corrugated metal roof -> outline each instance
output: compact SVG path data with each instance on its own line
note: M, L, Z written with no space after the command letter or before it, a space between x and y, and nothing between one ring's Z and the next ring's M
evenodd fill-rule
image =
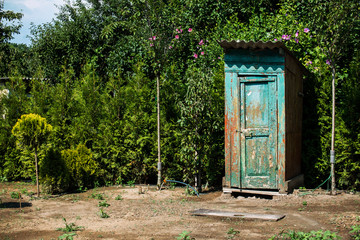
M287 50L287 49L283 42L280 41L276 42L269 41L265 42L261 41L256 42L252 41L248 41L239 40L235 41L235 40L230 41L224 40L220 40L222 41L219 41L220 46L224 48L225 49L235 49L239 48L246 49L250 48L253 49L268 49L281 48L285 50Z

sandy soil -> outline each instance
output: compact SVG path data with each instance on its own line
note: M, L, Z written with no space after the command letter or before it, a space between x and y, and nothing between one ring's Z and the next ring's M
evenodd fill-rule
M73 239L175 239L186 230L192 238L199 239L268 239L274 235L289 230L303 231L320 230L330 230L336 232L345 239L351 239L349 232L351 225L360 224L360 195L343 193L335 196L328 195L323 192L306 195L294 194L266 199L255 197L233 197L225 196L220 192L210 192L202 194L198 197L185 195L184 188L166 189L159 192L153 187L142 187L141 194L139 187L109 187L92 189L82 193L57 195L52 196L44 195L39 199L30 196L29 192L35 192L35 186L22 183L0 183L0 238L9 240L18 239L57 239L65 233L57 228L65 228L64 217L69 225L82 226ZM276 222L271 221L253 220L234 218L193 216L188 212L199 208L250 213L271 214L285 214L285 218ZM99 203L105 200L110 206L101 208L109 217L101 218ZM21 209L18 199L11 198L11 192L22 192ZM93 198L100 195L104 196L104 200ZM232 234L227 232L232 228Z

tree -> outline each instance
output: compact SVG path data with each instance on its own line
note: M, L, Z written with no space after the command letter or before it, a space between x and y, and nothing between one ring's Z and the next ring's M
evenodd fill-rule
M39 186L38 161L38 150L41 145L45 142L47 137L52 130L52 125L48 124L45 118L43 118L39 115L29 113L31 114L26 114L21 116L21 117L14 126L12 130L12 134L19 140L20 145L28 148L34 151L35 163L36 174L37 196L40 197Z
M3 10L4 5L4 1L0 0L0 72L1 76L0 77L4 77L8 72L10 68L5 64L9 64L9 58L8 56L13 52L13 50L10 46L9 42L12 38L13 40L13 35L19 33L19 29L20 29L22 25L16 21L20 21L23 15L23 14L7 10Z

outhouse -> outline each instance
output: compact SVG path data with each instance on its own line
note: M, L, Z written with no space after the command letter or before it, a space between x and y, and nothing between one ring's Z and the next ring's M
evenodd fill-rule
M303 185L303 177L301 166L302 107L303 99L303 76L306 71L302 65L291 53L282 42L267 42L219 41L225 52L225 176L223 182L223 192L228 193L237 192L267 194L273 195L291 192L295 188Z

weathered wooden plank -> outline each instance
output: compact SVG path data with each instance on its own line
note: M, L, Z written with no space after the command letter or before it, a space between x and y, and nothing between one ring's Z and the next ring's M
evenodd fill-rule
M223 192L226 193L243 193L254 194L261 195L278 196L282 196L287 194L279 193L279 191L267 191L248 189L241 189L237 188L223 187Z
M259 220L276 221L283 219L286 215L280 215L264 214L250 213L234 212L224 211L205 209L200 209L189 212L193 215L198 216L214 216L221 217L242 218L255 220Z

